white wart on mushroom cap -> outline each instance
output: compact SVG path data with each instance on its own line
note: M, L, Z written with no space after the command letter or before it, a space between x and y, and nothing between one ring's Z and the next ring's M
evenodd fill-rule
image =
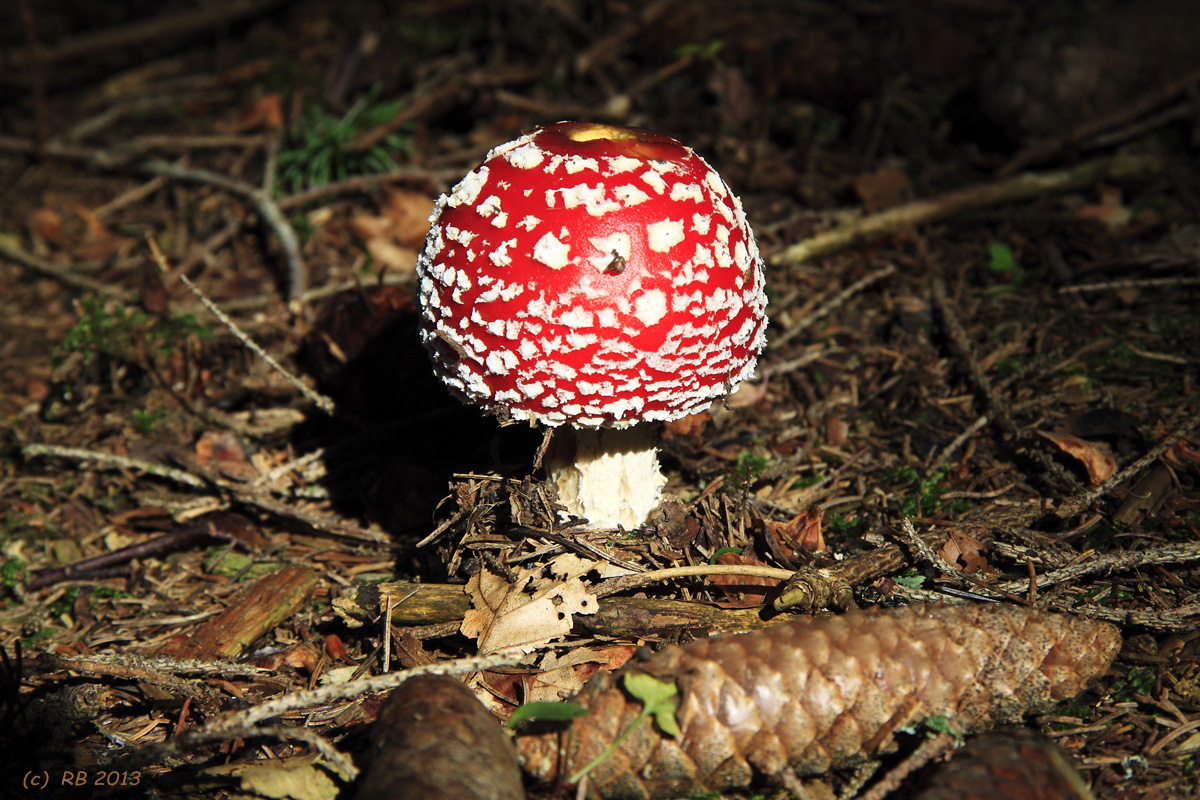
M739 200L714 170L692 150L662 134L632 128L565 121L494 148L483 163L437 202L424 252L418 262L423 339L441 379L462 399L488 409L504 408L510 417L579 428L623 428L642 421L671 421L703 409L751 376L764 343L766 322L763 265Z

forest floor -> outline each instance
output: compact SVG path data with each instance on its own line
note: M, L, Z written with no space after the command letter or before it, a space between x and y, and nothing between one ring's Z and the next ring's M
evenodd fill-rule
M347 796L344 769L314 767L311 755L331 745L360 761L381 694L341 697L276 715L280 724L311 734L179 738L220 716L304 689L504 649L462 631L479 575L527 575L569 552L603 578L615 564L643 571L714 564L823 571L850 586L859 607L937 600L1016 604L1114 622L1125 640L1117 660L1085 694L1027 723L1065 750L1096 798L1200 797L1200 90L1199 23L1186 2L1088 3L1085 10L1016 0L852 3L690 2L271 0L98 4L28 0L0 17L0 401L0 692L5 797L98 796L77 777L118 796ZM640 531L581 536L562 530L535 458L542 432L499 422L452 398L435 379L417 334L415 266L434 202L499 143L565 118L662 130L704 155L741 197L765 258L770 324L757 375L722 404L664 428L661 454L670 502ZM522 701L577 689L590 674L651 646L774 621L779 578L679 577L611 593L595 619L547 630L525 662L472 673L476 690L501 717ZM276 794L247 767L270 757L294 766L317 794ZM839 771L808 791L841 792L853 778ZM568 663L542 659L563 646L591 654ZM125 753L177 741L129 768ZM260 344L277 369L241 341Z

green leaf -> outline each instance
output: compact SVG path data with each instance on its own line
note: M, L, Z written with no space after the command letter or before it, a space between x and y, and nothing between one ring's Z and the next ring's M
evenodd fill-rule
M1001 242L993 242L989 245L990 265L991 271L1004 274L1015 275L1019 269L1013 252L1009 246Z
M524 722L530 720L549 722L569 721L587 715L589 710L572 702L537 702L525 703L517 708L506 723L505 727L511 730L515 730Z
M681 731L675 718L675 713L678 707L678 688L674 682L660 680L644 673L628 672L622 676L622 684L630 695L643 703L643 708L626 729L620 733L607 748L581 769L567 779L569 783L576 783L601 763L611 756L636 727L649 716L653 716L658 727L666 734L673 737L681 736Z
M720 548L713 553L708 562L711 565L716 565L720 556L727 553L732 553L736 555L741 555L745 548L728 546Z
M682 735L674 715L678 707L678 688L674 682L660 680L644 673L630 672L623 677L624 688L635 698L642 701L644 705L644 713L653 715L660 730L673 737Z
M896 576L891 579L895 582L906 586L913 589L917 589L921 587L925 581L925 577L920 575L906 575L904 576Z

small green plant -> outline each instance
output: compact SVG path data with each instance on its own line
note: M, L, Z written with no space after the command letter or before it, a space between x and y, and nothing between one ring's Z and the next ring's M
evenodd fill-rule
M745 548L728 546L720 548L713 553L708 562L711 565L716 565L721 555L729 553L740 555L743 553Z
M153 430L154 424L164 417L165 412L161 410L155 411L144 411L140 409L135 409L131 416L134 427L137 432L143 435L149 435Z
M23 648L27 650L32 650L36 648L39 643L50 640L54 637L55 633L54 629L50 628L39 628L20 640Z
M167 355L179 346L181 341L192 335L205 340L212 337L213 326L198 324L194 315L177 312L166 318L154 317L139 309L127 307L119 303L105 303L93 296L80 301L80 319L67 333L63 341L54 351L55 364L60 364L70 353L79 352L83 354L85 364L90 363L99 355L116 360L132 360L143 340L155 343L161 355Z
M925 737L932 738L941 734L947 734L953 737L957 743L961 743L964 735L960 725L956 721L945 715L932 715L922 718L919 723L902 729L905 733L914 734L924 733Z
M1153 669L1135 666L1130 668L1126 674L1113 683L1112 694L1119 702L1126 702L1134 700L1136 695L1148 695L1156 684L1157 676Z
M588 709L570 702L558 702L541 701L522 704L513 713L505 724L505 728L511 731L516 731L525 721L554 722L568 722L577 718L587 715Z
M849 534L859 524L859 520L850 518L839 512L830 512L827 517L825 523L826 530L833 536L844 536Z
M17 558L13 558L0 565L0 584L6 587L10 588L27 580L28 574L27 563Z
M674 716L679 704L678 688L674 682L660 680L644 673L630 672L624 675L622 685L629 694L643 703L643 708L626 729L598 756L568 779L568 783L576 783L614 753L633 730L647 718L653 716L655 723L662 732L672 737L678 737L682 733Z
M928 476L924 476L913 467L903 467L889 473L886 477L889 481L898 480L908 484L915 490L915 494L907 497L902 501L901 510L904 515L910 517L930 513L937 508L946 489L939 486L946 474L946 469L939 470Z
M1014 291L1019 288L1025 277L1025 272L1018 262L1012 250L1008 245L1001 242L992 242L989 246L989 267L990 271L1007 279L1009 291Z
M1022 372L1025 368L1024 362L1018 358L1002 358L995 364L995 371L997 376L1002 379L1016 375Z
M1079 703L1069 703L1061 706L1055 712L1057 716L1072 717L1084 721L1090 721L1094 710L1092 706L1086 705ZM1063 730L1068 729L1077 725L1077 723L1071 722L1063 722L1060 728L1055 729Z
M741 486L750 482L769 466L770 462L768 458L749 450L742 450L738 454L731 479L734 486Z
M353 176L387 173L398 169L393 156L411 152L410 136L390 132L372 147L363 149L356 146L361 133L381 126L392 120L403 106L400 100L375 103L379 88L377 84L340 117L310 105L299 118L285 148L278 155L279 183L281 188L293 193Z
M825 479L824 473L815 473L815 474L801 478L796 479L792 481L788 488L792 490L802 489L819 484Z
M49 614L55 617L60 617L73 611L76 602L82 590L83 586L70 586L65 589L58 599L48 605L47 610Z
M925 581L925 577L910 569L910 570L903 575L894 577L892 580L895 582L913 589L917 589L921 588Z
M714 39L706 43L689 43L681 45L675 49L674 54L675 58L680 59L688 57L694 57L698 60L705 61L716 61L718 55L725 45L722 39Z

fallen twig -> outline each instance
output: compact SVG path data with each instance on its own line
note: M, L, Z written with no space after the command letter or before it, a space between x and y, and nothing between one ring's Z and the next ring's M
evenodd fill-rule
M43 63L50 64L100 52L135 48L147 42L188 34L223 26L242 18L262 13L279 4L283 0L229 0L187 11L153 17L128 24L104 29L65 40L57 46L41 48L40 58ZM3 72L18 72L27 67L34 57L29 51L17 51L0 61L4 68Z
M104 452L32 442L21 447L25 456L48 456L69 458L84 461L94 461L103 466L114 469L133 469L194 488L203 489L220 496L222 489L234 501L272 513L283 518L292 519L305 523L314 530L355 540L379 544L387 541L387 536L381 532L373 531L325 513L303 508L292 502L276 501L265 489L228 480L217 475L207 475L202 478L191 472L155 463Z
M298 240L294 230L274 200L263 190L250 184L210 170L179 165L157 159L135 160L140 154L137 148L127 148L110 151L51 142L46 144L45 153L47 157L83 162L97 169L112 170L124 170L174 180L192 182L224 189L249 201L255 206L264 223L273 230L280 242L287 268L287 295L289 300L295 299L307 289L307 272L300 252ZM0 150L33 155L37 151L32 144L22 139L0 136Z
M307 270L300 252L298 239L293 228L273 199L263 190L252 185L206 169L186 167L155 159L133 165L137 171L158 176L215 186L243 197L254 204L263 220L276 234L283 252L287 268L287 296L289 300L295 299L307 289Z
M99 465L112 469L130 469L166 479L194 488L206 489L210 487L206 481L187 471L148 461L99 451L41 443L31 443L22 446L22 453L25 457L48 456L95 462Z
M1135 476L1163 454L1177 442L1200 426L1200 414L1194 414L1175 427L1166 437L1141 457L1113 475L1101 484L1092 489L1081 492L1063 502L1053 513L1061 520L1066 520L1086 510L1100 498L1106 495L1119 485Z
M1087 162L1068 169L1043 173L1028 173L998 181L959 189L931 198L912 202L869 215L799 242L770 257L769 262L775 266L793 266L816 257L825 256L877 237L916 225L933 222L966 212L1001 204L1029 199L1050 193L1071 191L1087 187L1103 176L1118 180L1144 177L1161 171L1165 165L1160 159L1138 156L1115 156Z
M32 255L0 239L0 257L26 267L42 275L58 281L71 288L94 292L98 294L126 299L125 293L113 286L75 273L66 268Z
M1161 85L1154 90L1140 94L1136 102L1078 125L1063 136L1051 138L1021 150L996 172L1000 176L1010 175L1031 164L1050 158L1071 145L1139 118L1200 82L1200 68L1185 74L1179 78Z
M794 321L782 334L770 342L768 347L772 349L780 347L793 339L814 323L830 314L850 299L872 285L889 277L896 272L895 264L888 264L858 280L799 320Z
M243 331L210 299L202 292L186 276L181 274L180 279L185 285L220 321L240 341L249 349L261 358L304 396L326 413L332 415L335 409L335 405L332 399L317 392L284 367ZM151 238L151 246L155 253L155 257L165 269L166 265Z
M951 350L965 365L967 374L976 391L981 398L987 417L1003 436L1011 440L1014 448L1025 444L1025 453L1045 473L1075 489L1079 489L1079 482L1018 429L1008 404L996 391L991 381L976 358L967 336L950 301L945 283L939 276L931 279L931 292L934 309L941 321Z
M1179 276L1160 278L1117 280L1064 286L1058 289L1058 294L1079 294L1089 292L1114 291L1125 289L1164 288L1170 288L1200 285L1200 278Z
M1071 583L1085 576L1123 571L1143 566L1159 564L1182 564L1200 560L1200 543L1186 543L1160 546L1140 551L1118 551L1101 554L1092 552L1091 558L1037 576L1035 584L1039 589L1055 585ZM1016 592L1028 587L1030 582L1027 577L993 586L994 590Z

